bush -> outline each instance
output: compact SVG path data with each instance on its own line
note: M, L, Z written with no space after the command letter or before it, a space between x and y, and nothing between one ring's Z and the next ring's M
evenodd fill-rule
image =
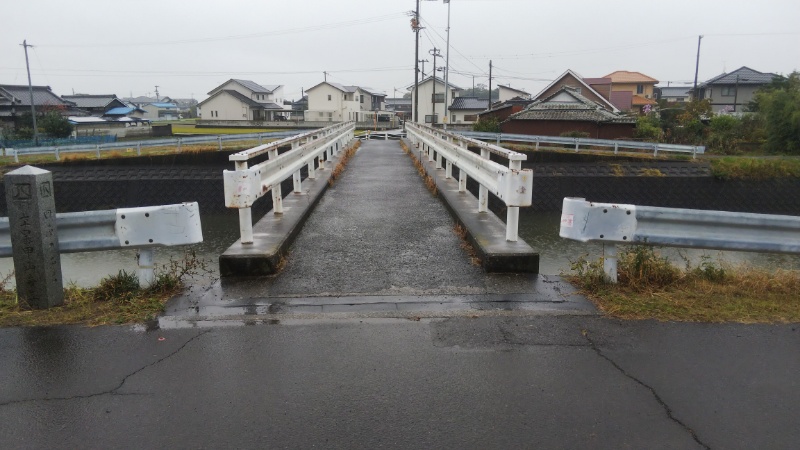
M493 117L481 118L478 122L473 124L473 131L481 132L501 133L500 123L497 118Z
M743 126L742 119L729 115L717 115L710 120L708 130L708 136L706 140L706 144L711 152L725 154L733 154L739 151L739 145L742 141L743 131Z
M561 137L580 138L588 138L592 135L591 134L587 132L575 130L572 131L564 132L560 134Z
M657 142L661 141L663 133L661 128L659 119L652 114L649 114L644 116L640 116L637 120L636 128L634 132L634 137L640 139L651 142Z

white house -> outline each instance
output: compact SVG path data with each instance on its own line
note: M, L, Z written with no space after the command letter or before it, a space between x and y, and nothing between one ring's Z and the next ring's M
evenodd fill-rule
M408 88L412 93L412 121L419 123L443 123L444 117L447 113L444 97L445 91L445 86L444 79L429 77L419 82L419 99L418 106L419 118L414 115L417 94L413 85ZM451 102L458 96L462 88L449 84L448 101Z
M522 99L528 100L531 98L531 94L524 91L506 86L500 85L498 86L499 92L499 102L504 102L518 97Z
M449 124L472 124L478 121L478 114L487 110L489 105L489 99L480 99L476 97L456 97L449 108L450 111Z
M305 121L329 121L333 122L348 121L362 121L372 120L376 115L380 116L381 112L385 110L385 95L370 88L355 86L346 86L336 83L325 81L305 91L308 97L308 108L305 112Z
M282 85L272 85L264 86L248 80L231 79L207 93L209 97L198 104L198 111L202 111L201 118L205 120L223 120L264 121L274 120L276 115L285 111Z

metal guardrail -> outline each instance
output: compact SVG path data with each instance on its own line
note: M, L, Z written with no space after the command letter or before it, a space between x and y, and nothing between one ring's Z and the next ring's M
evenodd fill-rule
M62 146L53 146L13 149L15 148L5 148L4 156L14 156L15 162L19 162L19 156L29 155L52 154L59 160L62 153L95 152L98 159L102 151L136 148L137 155L141 155L141 148L175 146L179 152L184 144L217 143L221 152L223 142L249 141L258 140L260 145L264 144L262 140L294 136L304 130L291 130L291 131L205 136L182 137L141 141L116 142L103 144L85 144Z
M615 244L627 244L780 253L800 254L800 216L771 215L718 211L652 207L632 205L589 202L582 198L565 198L563 202L560 232L560 237L585 242L595 241L611 244L606 247L604 259L605 274L615 283L617 272Z
M442 169L443 158L446 162L445 169L445 178L452 178L452 165L459 168L459 192L466 192L467 177L471 177L479 183L478 212L483 213L488 212L488 196L489 190L507 205L506 241L518 241L519 206L530 206L532 202L532 192L533 174L531 170L521 168L521 162L527 159L526 155L462 136L423 125L407 122L406 131L412 142L419 146L421 153L427 154L429 162L436 161L435 169ZM509 160L508 168L490 160L491 152ZM480 146L480 156L467 149L468 145Z
M203 242L198 202L180 204L68 213L60 213L56 215L56 220L60 253L87 252L130 248L139 250L139 278L143 285L153 281L154 247L185 245ZM0 257L13 257L10 225L8 217L0 217Z
M652 151L655 157L661 152L684 153L691 154L694 159L697 154L704 154L705 146L695 146L659 143L581 138L530 135L460 131L453 131L454 133L481 140L494 140L498 146L501 141L522 142L535 143L538 151L540 144L561 144L574 146L574 150L578 152L581 146L586 147L608 147L613 148L614 155L618 153L620 148L625 148Z
M308 177L315 180L315 162L318 158L320 170L325 168L325 162L330 160L344 149L345 144L354 138L355 122L343 122L326 128L297 135L230 155L229 160L235 162L235 171L224 170L223 175L226 208L239 208L241 243L246 244L253 244L252 214L251 207L254 202L272 190L273 208L274 213L279 214L283 213L281 184L286 178L293 177L295 193L301 193L301 168L308 166ZM269 160L248 168L249 160L265 153L269 154ZM278 156L278 147L291 145L292 149Z

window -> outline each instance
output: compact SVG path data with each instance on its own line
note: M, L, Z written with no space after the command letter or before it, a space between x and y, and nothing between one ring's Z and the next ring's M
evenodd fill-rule
M425 123L438 123L438 115L426 115L425 118Z
M364 96L362 95L360 95L360 103L364 103Z
M434 93L436 94L432 94L432 101L435 103L444 103L444 93Z
M332 100L332 96L330 94L326 97L328 97L328 101L331 101Z
M467 122L474 122L478 120L478 116L475 114L473 115L465 115L464 117L464 121Z
M736 90L735 86L723 86L721 89L721 96L731 97L736 95Z
M643 94L644 92L644 88L643 84L638 84L636 89L636 93L639 94Z

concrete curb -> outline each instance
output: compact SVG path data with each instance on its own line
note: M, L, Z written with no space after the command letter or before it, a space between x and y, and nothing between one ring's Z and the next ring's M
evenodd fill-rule
M281 262L312 212L328 188L333 169L338 164L345 152L358 141L352 139L339 154L327 162L324 170L316 169L316 179L302 179L302 193L293 192L283 198L283 214L276 215L272 209L253 226L254 243L249 245L243 245L240 238L219 257L220 276L224 277L245 276L260 276L276 274L280 269Z
M434 179L443 203L456 222L467 230L467 240L473 246L481 261L485 271L491 273L539 273L539 254L520 238L517 242L510 242L505 240L505 223L493 213L482 214L477 212L478 199L469 192L459 192L457 178L445 179L445 169L435 169L435 162L430 162L425 158L420 158L420 152L406 139L402 140L414 154L415 158L420 159L427 173Z

